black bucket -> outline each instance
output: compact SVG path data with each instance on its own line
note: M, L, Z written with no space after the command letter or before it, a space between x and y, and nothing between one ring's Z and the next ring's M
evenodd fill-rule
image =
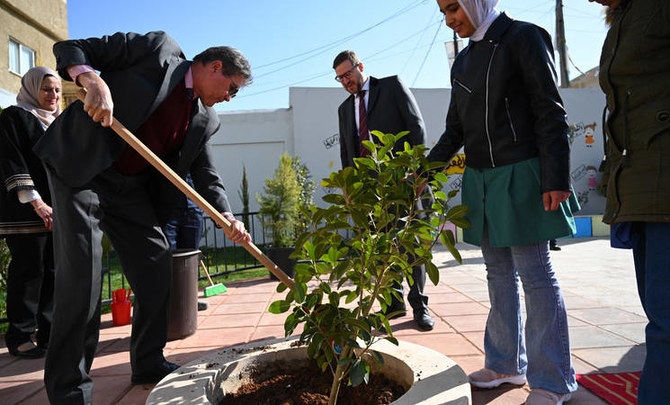
M187 249L177 249L173 254L173 264L172 285L170 301L170 314L168 328L168 340L182 339L195 333L197 326L198 281L199 271L199 265L201 258L201 253L199 250Z

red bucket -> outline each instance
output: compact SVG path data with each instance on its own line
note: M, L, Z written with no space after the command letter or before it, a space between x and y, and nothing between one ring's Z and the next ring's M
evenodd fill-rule
M132 305L129 299L131 292L130 290L122 289L118 289L113 292L112 296L113 300L111 306L113 325L116 326L120 326L130 324L131 320L131 307Z

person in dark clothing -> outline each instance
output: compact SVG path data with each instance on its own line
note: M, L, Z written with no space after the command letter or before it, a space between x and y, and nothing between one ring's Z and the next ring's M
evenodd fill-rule
M404 131L410 132L403 140L414 146L425 143L425 125L417 104L411 92L397 76L378 79L367 75L364 71L364 66L353 51L344 51L336 56L333 64L336 74L336 79L351 94L338 108L341 159L342 167L354 167L354 158L365 156L369 151L360 143L365 140L376 141L370 137L371 129L394 134ZM413 267L408 300L413 310L413 317L419 328L426 331L434 329L434 321L428 310L428 298L424 291L426 276L425 265ZM391 303L386 309L385 314L395 313L394 317L404 316L406 311L404 300L393 297ZM399 296L403 297L404 290L402 284L396 283L393 288ZM400 141L395 148L402 148Z
M207 142L220 126L217 115L211 107L216 103L231 100L241 88L250 82L250 66L239 50L228 47L210 47L190 61L171 37L162 31L144 34L122 33L102 37L58 42L54 47L59 75L88 89L83 105L77 100L60 115L34 149L47 167L55 212L54 237L56 270L54 318L45 366L45 386L51 404L91 404L93 383L89 373L98 342L100 315L101 239L103 230L118 253L123 271L135 294L130 351L131 381L135 384L155 383L179 367L165 359L163 352L167 337L172 261L170 248L161 228L173 210L179 191L109 128L113 119L118 119L182 178L190 171L196 191L232 223L228 237L234 242L251 240L242 223L233 218L222 182L215 169Z
M436 0L447 25L459 35L470 39L468 46L458 54L451 70L452 93L444 132L427 157L431 161L448 162L463 146L466 157L462 188L462 202L470 208L467 217L471 227L463 230L464 242L481 246L487 273L490 308L484 337L485 367L469 375L470 383L479 388L491 388L507 383L522 385L528 381L531 389L526 405L563 404L577 388L570 350L566 308L549 254L549 240L573 234L576 228L572 213L579 207L570 186L568 126L566 114L557 89L551 38L545 30L533 24L515 20L496 9L497 0ZM521 304L521 286L524 291L527 318L524 325Z
M594 0L607 7L606 18L610 27L602 48L599 78L600 85L606 96L606 116L604 128L606 139L603 180L607 197L603 222L610 224L611 247L632 249L639 296L648 321L645 331L646 357L639 382L637 403L641 405L670 404L670 375L667 371L670 363L670 262L668 254L670 250L670 125L670 2L663 0Z
M53 247L51 232L53 214L47 176L40 160L32 151L34 144L43 136L46 129L61 112L61 82L56 72L45 67L33 67L21 78L22 85L17 98L17 105L5 109L0 117L0 172L4 185L0 192L0 236L5 238L12 257L8 268L6 305L9 327L5 337L8 350L11 355L27 358L37 358L45 355L49 340L52 319L54 278ZM36 332L36 345L31 335Z

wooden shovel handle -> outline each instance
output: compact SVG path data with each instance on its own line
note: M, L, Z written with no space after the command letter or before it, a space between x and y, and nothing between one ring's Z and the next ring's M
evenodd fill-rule
M227 237L232 231L232 224L167 165L135 136L121 123L117 119L113 118L111 128L126 142L183 193L212 218L216 224L222 228ZM292 279L251 242L245 242L239 243L282 282L292 290L294 283ZM86 95L86 90L82 88L77 92L77 98L84 102Z

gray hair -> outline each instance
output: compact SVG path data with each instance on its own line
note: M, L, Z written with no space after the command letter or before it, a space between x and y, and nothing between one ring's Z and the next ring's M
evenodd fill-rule
M211 47L202 52L194 57L194 62L198 62L204 65L214 61L220 61L223 66L223 74L227 76L241 75L244 80L244 85L249 85L252 81L250 65L248 61L240 51L234 48L225 46L220 46L216 47Z

